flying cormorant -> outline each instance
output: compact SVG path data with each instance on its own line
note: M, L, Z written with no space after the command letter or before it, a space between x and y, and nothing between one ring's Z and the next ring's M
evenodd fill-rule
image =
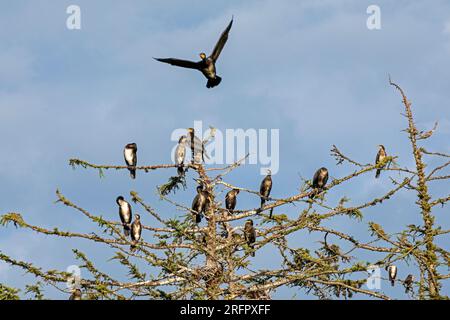
M209 57L203 52L199 54L201 60L197 62L172 58L155 58L155 60L166 63L176 66L181 67L199 70L208 80L206 86L208 88L212 88L216 86L221 82L221 78L216 73L216 67L215 65L220 54L227 41L229 32L231 28L233 23L233 18L229 24L220 37L213 50Z

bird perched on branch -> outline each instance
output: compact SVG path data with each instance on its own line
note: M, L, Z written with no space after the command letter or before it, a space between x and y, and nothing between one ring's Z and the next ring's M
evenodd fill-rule
M193 216L194 214L195 221L197 224L201 222L202 216L205 213L207 205L208 200L208 196L207 192L203 190L203 185L199 185L198 187L197 185L197 194L194 199L192 203L192 210L194 211Z
M177 170L179 176L182 176L184 173L184 162L186 154L186 147L187 137L184 135L180 137L178 144L175 151L175 162L178 167Z
M323 167L322 167L315 172L312 183L313 192L310 196L311 199L318 194L323 191L323 190L326 185L329 176L327 168Z
M138 214L136 214L133 222L131 225L131 237L132 243L130 247L130 250L133 251L135 250L137 244L140 240L141 239L142 227L140 220L140 215Z
M392 287L393 285L394 287L397 274L397 267L394 265L388 265L386 269L388 273L389 279L391 283Z
M405 289L405 293L407 293L412 289L412 285L414 280L414 276L412 274L408 274L408 276L406 277L404 281Z
M137 147L136 143L130 143L125 146L124 151L124 158L130 172L131 179L135 179L136 175L137 155Z
M221 77L218 76L216 72L216 66L215 66L220 54L226 43L228 39L228 35L233 23L233 18L227 27L223 32L215 46L210 56L208 56L203 52L199 54L201 60L197 62L173 58L154 58L155 60L173 65L175 66L199 70L208 80L206 86L208 88L212 88L218 85L221 81Z
M261 198L260 196L261 201L260 208L261 210L262 208L267 200L269 200L267 198L269 197L272 187L272 183L271 170L268 170L267 174L260 184L260 192Z
M244 236L247 243L249 247L253 250L254 248L254 244L256 240L256 233L255 229L253 225L253 220L249 219L248 219L245 224L244 229ZM251 255L254 257L255 255L254 250Z
M195 131L194 128L188 128L187 131L188 131L187 142L188 146L190 146L191 152L191 158L192 163L196 163L199 164L203 162L204 162L205 157L209 159L208 155L206 154L204 142L199 138L195 135Z
M82 298L82 293L80 289L78 288L76 288L76 290L75 288L69 298L69 300L81 300Z
M131 206L126 200L125 201L123 196L119 196L118 198L117 196L116 203L118 204L119 208L119 214L124 230L124 235L128 237L130 234L130 230L131 226L130 224L132 220L132 211Z
M375 164L378 165L378 164L383 162L387 156L385 149L386 148L382 145L378 145L379 149L377 154L376 157ZM381 171L385 166L384 164L384 166L376 170L376 173L375 178L378 178L380 175Z
M237 195L239 194L240 190L238 189L231 189L226 195L225 199L226 209L231 213L229 214L233 214L233 212L236 206L237 200Z

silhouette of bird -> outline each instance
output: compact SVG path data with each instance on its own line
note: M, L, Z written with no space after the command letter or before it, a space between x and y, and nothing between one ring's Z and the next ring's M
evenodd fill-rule
M233 23L233 18L229 24L226 28L221 35L212 52L210 56L208 56L203 52L199 54L201 60L197 62L173 58L154 58L155 60L173 65L175 66L199 70L208 80L206 86L208 88L212 88L220 84L222 79L217 75L216 70L216 63L219 57L221 52L225 45L228 39L228 35Z
M405 293L408 293L412 288L412 284L414 280L414 276L411 274L407 274L409 275L405 278L404 282L405 286Z
M140 220L140 215L138 214L136 214L133 222L131 225L131 237L132 243L130 247L130 250L133 251L135 250L137 244L140 240L141 239L142 227Z
M329 177L327 168L323 167L316 171L313 177L312 186L312 187L314 191L310 196L311 199L318 194L323 191L324 188L327 182Z
M270 194L272 187L272 181L271 172L269 169L268 172L264 179L262 181L260 185L260 192L261 198L260 196L261 201L260 208L262 208Z
M379 149L376 156L375 164L377 165L382 162L384 161L384 160L387 156L385 149L386 148L382 145L378 145ZM378 178L380 175L381 171L384 167L384 166L376 170L376 173L375 178Z
M254 248L254 244L256 240L256 233L255 229L253 225L253 220L249 219L248 219L245 224L244 229L244 236L247 243L249 247L253 250ZM253 251L251 255L254 257L255 256L255 252Z
M197 194L194 199L192 203L192 210L195 211L194 215L195 221L197 224L201 222L202 216L205 213L207 204L207 192L203 190L203 186L199 185L198 187L197 185Z
M189 128L188 127L187 132L188 130L187 143L191 150L191 162L194 163L199 164L203 162L204 162L205 157L209 158L207 154L206 153L204 142L199 138L195 135L195 131L194 128Z
M137 147L136 143L130 143L125 146L124 151L124 155L125 161L128 167L129 172L130 170L130 175L132 179L135 179L136 175L136 168L135 170L137 163Z
M240 190L238 189L231 189L226 195L225 199L226 209L231 213L229 214L233 214L233 212L236 206L237 200L237 195L239 194Z
M123 196L119 196L118 198L117 196L116 203L118 204L119 208L119 214L124 230L124 235L128 237L130 235L130 231L131 225L130 225L132 218L132 212L131 205L126 201L125 201Z

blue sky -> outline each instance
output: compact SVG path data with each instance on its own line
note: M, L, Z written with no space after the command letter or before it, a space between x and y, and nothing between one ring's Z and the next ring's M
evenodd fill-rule
M296 193L301 183L300 176L309 178L321 165L328 167L332 177L342 177L354 168L336 165L328 150L335 144L348 154L364 163L373 161L378 143L385 144L388 153L398 155L400 164L411 167L413 163L403 130L406 124L399 95L387 83L388 73L403 87L412 101L417 124L427 130L438 119L439 131L426 143L430 150L450 151L450 84L447 77L450 66L450 3L446 1L423 2L403 1L215 1L207 4L203 1L68 1L1 1L0 23L0 140L3 155L0 159L0 212L21 212L29 223L80 231L94 231L93 226L77 213L54 203L57 187L74 202L96 214L117 219L116 196L135 189L167 218L181 213L159 202L154 187L166 181L170 172L138 173L137 181L131 181L125 171L107 173L105 179L99 179L97 172L70 168L67 159L76 157L95 163L123 164L122 147L131 140L138 144L140 164L168 163L173 144L169 137L174 129L191 127L196 119L222 130L229 128L280 129L280 170L274 178L273 196L282 197ZM126 272L108 262L111 252L85 242L50 238L9 227L0 231L0 249L18 259L31 260L44 267L64 269L75 262L70 249L78 247L106 270L123 277ZM415 195L402 191L382 207L367 209L363 223L340 218L328 224L367 240L367 221L375 221L391 232L398 232L410 223L420 223L419 213L412 205ZM218 88L207 90L201 73L156 63L152 58L170 56L196 60L200 51L210 52L232 15L236 18L229 39L218 63L218 74L224 79ZM385 173L379 181L366 176L330 195L331 203L345 194L357 203L385 193L391 185ZM261 178L258 165L249 165L229 175L229 183L257 189ZM0 263L0 282L20 287L31 280L22 272ZM66 7L74 3L81 7L82 30L71 31L66 28ZM382 29L370 31L366 26L366 9L372 3L381 7ZM316 246L319 239L302 231L291 240L298 246ZM254 259L255 268L276 264L267 247ZM303 292L285 288L276 294L276 298L304 298ZM190 203L195 191L192 184L188 190L173 197L176 201ZM436 211L438 225L449 228L448 208ZM244 194L239 200L240 209L253 207L259 200ZM398 298L405 298L401 287L391 288L384 284L384 292ZM437 197L448 193L448 182L431 188ZM404 279L410 267L402 266L398 274ZM294 216L301 208L290 207L285 213ZM48 290L51 297L64 298L59 292ZM440 241L448 250L448 238ZM449 294L450 288L446 285L443 292Z

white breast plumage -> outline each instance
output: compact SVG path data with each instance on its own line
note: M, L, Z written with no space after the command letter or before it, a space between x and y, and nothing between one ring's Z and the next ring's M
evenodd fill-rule
M133 150L131 149L127 149L127 147L124 151L124 155L126 160L128 164L132 164L133 163L133 159L134 157Z

